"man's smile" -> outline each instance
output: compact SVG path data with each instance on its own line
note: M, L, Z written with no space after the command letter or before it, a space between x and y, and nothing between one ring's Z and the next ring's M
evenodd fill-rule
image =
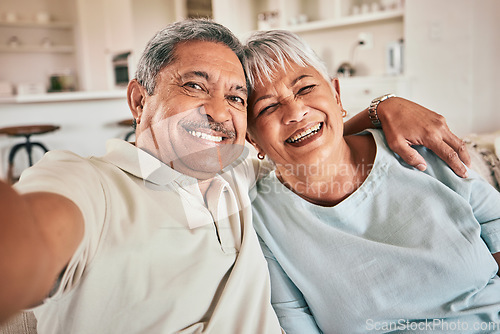
M179 124L189 134L194 137L198 138L214 143L219 143L236 137L236 134L234 130L227 129L222 123L205 121L184 121Z
M191 131L188 131L188 133L195 137L210 141L215 142L221 142L223 139L223 137L219 136L214 136L203 132L195 131Z

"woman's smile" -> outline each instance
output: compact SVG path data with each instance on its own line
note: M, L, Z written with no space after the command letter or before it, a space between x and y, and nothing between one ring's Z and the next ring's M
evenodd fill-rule
M286 143L295 146L301 146L305 145L321 136L323 127L323 122L319 122L305 129L301 129L297 131L291 136L287 140L286 138Z

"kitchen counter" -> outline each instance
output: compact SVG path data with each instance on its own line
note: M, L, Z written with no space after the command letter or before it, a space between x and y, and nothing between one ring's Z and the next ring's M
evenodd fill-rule
M57 102L79 101L94 100L119 99L126 98L126 89L119 89L121 90L103 91L89 91L67 92L58 92L42 94L31 94L19 95L8 97L0 97L0 104L5 104L34 103Z
M133 118L127 103L125 90L101 92L75 92L53 93L34 95L22 95L4 98L0 98L0 127L36 124L52 124L60 126L60 129L52 133L33 136L31 140L43 142L49 149L70 150L82 156L101 155L105 153L105 144L108 138L124 138L125 134L129 132L131 128L117 125L121 120ZM0 138L0 178L6 176L8 152L13 145L22 141L22 138L2 136ZM16 165L23 166L23 154L19 154L21 160Z

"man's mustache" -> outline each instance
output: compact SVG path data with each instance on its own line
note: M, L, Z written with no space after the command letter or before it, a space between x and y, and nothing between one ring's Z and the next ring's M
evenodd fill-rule
M203 129L207 129L218 132L223 134L229 138L233 139L236 135L235 131L231 129L227 129L224 124L219 122L203 121L181 121L180 124L183 127L189 130Z

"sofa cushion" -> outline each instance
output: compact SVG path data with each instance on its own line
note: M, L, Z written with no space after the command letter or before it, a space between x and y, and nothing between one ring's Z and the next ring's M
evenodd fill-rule
M487 181L500 191L500 161L497 152L500 152L500 131L484 134L473 134L469 135L464 138L471 158L471 168L477 172Z

